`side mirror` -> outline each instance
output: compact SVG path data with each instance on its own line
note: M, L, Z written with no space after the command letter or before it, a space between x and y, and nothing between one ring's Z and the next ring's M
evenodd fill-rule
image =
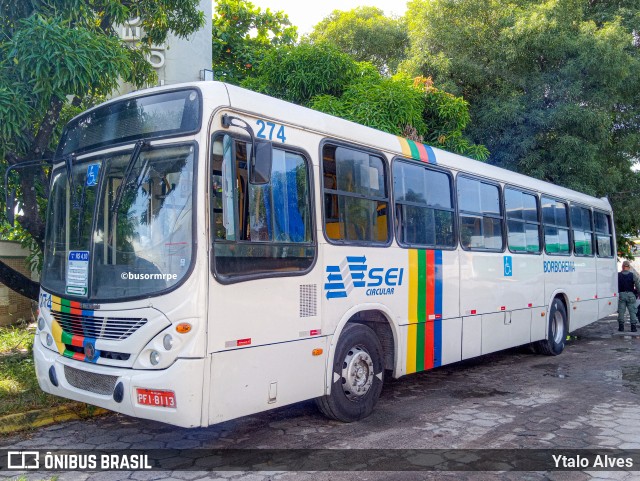
M252 157L250 169L249 168L250 178L249 180L251 184L265 184L269 183L271 179L272 161L272 147L271 142L258 140L255 140L254 145L255 153Z
M10 193L8 191L6 194L6 215L7 221L9 225L13 226L15 222L15 196L16 192L13 188Z

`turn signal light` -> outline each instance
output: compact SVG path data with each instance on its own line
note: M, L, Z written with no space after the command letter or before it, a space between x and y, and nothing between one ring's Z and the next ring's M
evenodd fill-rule
M192 328L191 324L184 322L186 323L181 323L176 326L176 331L181 334L185 334L189 332L190 332L191 328Z
M312 355L314 356L318 356L322 354L324 349L318 348L312 350Z

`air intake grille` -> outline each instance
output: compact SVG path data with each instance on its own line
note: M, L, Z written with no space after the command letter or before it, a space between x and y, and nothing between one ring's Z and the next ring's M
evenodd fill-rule
M52 311L53 317L57 320L64 331L70 334L98 339L113 340L123 340L127 338L147 322L147 319L133 318L118 318L98 317Z
M103 395L110 395L113 393L118 376L105 375L81 370L65 365L64 368L65 378L70 385L79 389Z
M300 285L300 302L299 313L300 317L312 317L317 315L317 285L313 284L307 285Z

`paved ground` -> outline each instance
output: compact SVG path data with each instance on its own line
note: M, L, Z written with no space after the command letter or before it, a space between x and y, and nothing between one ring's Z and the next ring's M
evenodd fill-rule
M640 337L616 334L617 323L613 317L576 331L561 357L547 357L534 354L527 348L514 349L388 382L373 415L360 423L346 424L325 420L316 410L313 402L306 402L210 427L190 430L117 415L51 426L26 435L0 439L0 447L51 449L61 448L140 449L163 448L419 448L510 448L597 449L607 448L640 449ZM640 479L640 472L591 472L415 473L370 472L366 473L219 472L176 471L172 472L145 472L61 473L60 480L180 479L189 480L222 478L249 481L283 480L388 479L535 480ZM48 479L46 473L29 473L27 479Z

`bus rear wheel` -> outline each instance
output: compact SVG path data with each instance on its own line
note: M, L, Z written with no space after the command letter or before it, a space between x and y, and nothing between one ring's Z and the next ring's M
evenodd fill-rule
M552 303L549 315L549 319L547 339L535 342L534 346L539 353L552 356L558 355L563 352L566 335L567 315L565 305L556 297Z
M316 398L316 403L320 411L327 417L344 422L354 422L369 416L372 412L382 390L384 372L382 348L380 342L373 330L364 325L355 323L346 325L341 335L337 346L333 364L331 394Z

